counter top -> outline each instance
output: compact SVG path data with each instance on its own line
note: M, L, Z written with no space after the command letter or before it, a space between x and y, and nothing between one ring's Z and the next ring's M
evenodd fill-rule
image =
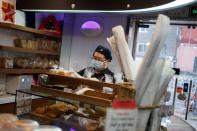
M0 97L0 104L4 104L13 103L15 102L15 95L6 94L1 96ZM32 99L37 99L41 97L35 96L33 96Z
M5 94L7 95L4 95L0 96L0 104L4 104L11 103L15 102L15 95Z

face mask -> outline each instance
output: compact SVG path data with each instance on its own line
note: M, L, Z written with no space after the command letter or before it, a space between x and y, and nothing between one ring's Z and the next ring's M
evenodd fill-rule
M97 70L103 70L107 67L103 65L105 64L104 63L100 61L92 59L91 63L91 67L95 68Z

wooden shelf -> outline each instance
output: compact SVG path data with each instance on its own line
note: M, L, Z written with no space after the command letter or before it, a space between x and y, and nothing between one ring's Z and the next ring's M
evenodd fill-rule
M16 47L6 46L0 45L0 50L6 51L17 52L33 53L40 54L56 55L60 55L58 54L60 53L51 51L39 50L25 48Z
M47 69L0 69L0 73L7 74L37 74L46 73L50 71Z
M22 26L9 23L6 23L0 22L0 28L4 28L16 30L20 31L27 32L40 35L51 37L56 38L62 38L60 37L62 36L58 35L48 32L40 31L36 29L31 28Z
M103 88L101 87L109 87L114 89L115 90L121 87L119 86L121 85L111 83L107 83L98 81L95 81L87 79L77 78L69 76L65 76L53 74L51 73L47 73L49 76L49 81L51 85L59 84L62 85L71 85L75 86L82 85L88 85L90 89L91 88L97 90L97 89L100 90Z
M31 91L29 91L33 94L37 95L41 93L43 95L45 94L45 96L40 96L43 97L45 97L46 96L50 98L56 99L56 100L67 101L69 99L75 101L79 101L83 103L86 103L99 106L106 107L110 107L111 105L112 100L110 100L102 98L95 97L83 95L84 94L77 95L77 94L65 92L54 89L50 89L45 87L32 85ZM59 100L58 98L59 96Z

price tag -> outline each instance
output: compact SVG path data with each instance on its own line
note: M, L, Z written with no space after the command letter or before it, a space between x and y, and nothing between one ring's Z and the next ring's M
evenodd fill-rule
M137 109L108 109L107 112L106 120L106 124L105 131L136 131L137 117Z
M134 106L135 103L132 103L135 101L125 101L123 100L119 101L117 100L113 102L112 106L116 109L110 108L107 110L106 121L105 131L136 131L137 117L137 110Z
M136 104L135 100L119 100L115 99L114 101L113 99L112 106L114 109L132 109L136 108Z

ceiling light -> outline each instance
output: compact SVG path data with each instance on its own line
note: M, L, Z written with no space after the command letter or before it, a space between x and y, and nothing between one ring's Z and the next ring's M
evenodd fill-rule
M102 26L97 22L95 21L90 21L92 20L84 22L81 26L81 32L86 36L98 36L100 33L101 35L101 33L103 30Z
M127 4L127 8L130 8L130 4Z
M71 8L74 9L75 8L75 4L71 4Z

